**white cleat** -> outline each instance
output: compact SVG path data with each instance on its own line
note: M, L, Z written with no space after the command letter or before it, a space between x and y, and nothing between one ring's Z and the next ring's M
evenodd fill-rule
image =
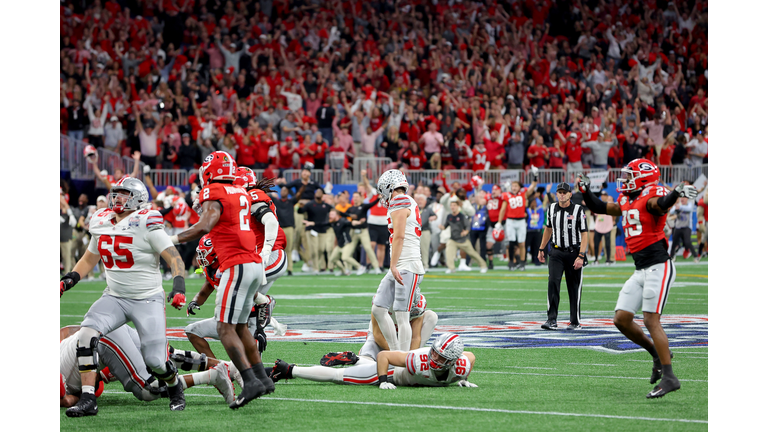
M357 269L356 274L357 275L359 276L365 274L366 270L366 267L362 265Z
M455 270L450 269L446 269L446 272L444 273L448 274L453 273Z
M486 273L487 273L488 269L486 268L481 268L480 271L481 274Z
M340 270L335 270L334 272L334 276L338 276L337 277L342 275L342 271Z
M273 327L276 336L284 336L286 333L287 329L287 325L279 323L274 317L271 317L270 321L270 325Z
M308 273L313 270L311 268L311 267L305 263L305 264L302 265L302 272Z
M440 252L435 252L432 257L431 262L430 260L430 265L433 266L433 267L438 265L440 256Z
M239 371L236 367L233 362L229 361L227 362L222 362L227 364L229 372L229 376L231 380L233 380L238 383L238 384L242 389L244 385L244 382L241 375Z
M211 371L211 380L210 385L213 385L225 399L227 404L231 404L234 400L235 395L234 392L234 386L230 378L229 366L228 366L227 362L219 362Z
M300 261L300 257L299 253L295 250L293 251L292 252L292 260L293 262L297 262Z
M461 261L458 267L458 271L471 271L471 267L468 266L464 260L461 260Z
M377 267L374 271L375 276L376 275L378 275L382 274L382 272L381 268Z

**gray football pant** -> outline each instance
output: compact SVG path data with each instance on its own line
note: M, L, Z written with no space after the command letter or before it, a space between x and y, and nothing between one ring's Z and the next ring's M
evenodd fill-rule
M147 381L151 379L140 351L140 341L138 332L127 325L124 325L103 336L100 340L97 348L101 368L108 367L111 374L115 376L122 384L125 391L133 393L136 398L143 401L150 401L159 398L159 394L154 394L145 389Z

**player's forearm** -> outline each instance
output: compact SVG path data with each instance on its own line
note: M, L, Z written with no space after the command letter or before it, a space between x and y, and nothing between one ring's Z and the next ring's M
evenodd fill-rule
M401 255L404 241L404 237L405 236L401 237L393 237L392 242L391 265L391 267L396 267L397 264Z
M544 249L549 241L550 241L552 233L552 228L548 227L544 229L544 231L539 249Z
M185 272L185 268L183 260L175 246L169 247L161 253L161 256L170 268L173 277L180 276L184 276Z
M203 305L207 300L210 295L213 291L214 287L206 280L203 286L199 292L194 296L193 300L199 305Z
M101 257L87 250L86 250L83 256L77 263L74 267L72 271L77 273L81 277L87 274L90 270L94 268L99 261Z
M393 351L381 351L377 356L377 376L381 377L382 376L387 376L389 365L389 356Z
M584 231L586 232L582 232L581 237L581 241L579 253L583 254L584 253L585 253L588 246L588 232Z

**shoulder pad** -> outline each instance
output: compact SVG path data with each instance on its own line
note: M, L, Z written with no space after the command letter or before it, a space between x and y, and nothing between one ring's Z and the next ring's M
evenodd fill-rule
M117 215L110 209L106 208L98 211L94 213L89 223L89 232L91 232L95 229L107 223Z
M138 216L144 218L144 224L149 232L158 229L162 229L164 226L164 219L160 212L156 210L143 210L139 212Z

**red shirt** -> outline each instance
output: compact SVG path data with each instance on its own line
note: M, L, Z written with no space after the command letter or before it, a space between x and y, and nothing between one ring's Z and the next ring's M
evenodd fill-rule
M493 198L491 193L486 193L486 202L487 200L486 208L488 213L488 217L491 222L494 223L498 222L499 218L499 214L501 209L502 203L504 202L503 198L503 194L497 198Z
M565 151L568 158L568 163L581 163L582 148L580 143L578 139L573 145L569 139L566 144L566 149Z
M484 147L481 152L480 148L475 148L472 152L471 160L472 164L471 169L474 171L482 171L486 169L486 160L488 155L487 151Z
M263 248L265 239L265 226L261 223L260 218L257 220L256 215L251 215L251 227L256 239L256 244L260 253ZM262 202L267 204L270 210L277 219L275 207L270 197L263 191L259 189L251 189L248 192L251 197L251 205ZM286 239L285 234L282 228L278 226L277 236L272 250L284 250L286 245Z
M252 142L254 142L255 146L255 162L265 164L269 162L269 151L270 147L274 144L271 140L264 138L259 138L251 137Z
M526 194L527 188L521 188L517 194L513 194L509 192L503 194L502 198L507 202L507 206L505 219L523 219L527 217L526 210L527 205Z
M549 168L563 168L563 158L564 154L561 146L560 148L555 147L551 147L547 149L550 153Z
M626 194L622 193L619 197L619 203L623 214L622 223L625 235L625 239L630 253L635 253L657 242L666 238L663 230L666 222L667 215L657 216L651 214L646 207L649 198L666 196L667 192L665 187L653 184L645 187L638 198L631 200Z
M659 166L671 166L672 162L671 161L674 149L672 146L667 146L666 148L662 148L659 157Z
M279 157L280 155L278 167L282 169L289 169L292 167L293 159L293 154L295 153L295 149L288 145L282 145L279 149Z
M304 143L301 143L299 147L300 164L303 166L307 163L314 163L314 155L310 154L309 152L305 153L304 150L312 150L311 146Z
M243 140L243 144L237 149L237 159L238 165L246 166L250 166L254 165L256 161L254 152L255 153L256 148L255 143L252 136L249 140Z
M548 152L547 148L537 145L533 145L528 149L528 153L535 155L530 159L531 165L532 165L538 168L542 168L546 166L546 161L545 156Z
M236 265L247 263L261 263L261 258L256 252L256 240L250 222L251 200L245 189L230 184L218 183L212 183L202 188L199 197L200 205L207 201L217 201L221 206L221 215L217 223L210 232L211 239L216 248L220 266L224 271Z
M402 158L403 162L406 164L408 169L414 170L418 170L423 169L427 161L426 157L423 152L417 153L413 153L409 148L403 153Z
M189 218L191 211L189 207L184 200L179 197L173 197L173 210L164 216L164 220L171 223L172 227L177 228L185 228L185 221Z

